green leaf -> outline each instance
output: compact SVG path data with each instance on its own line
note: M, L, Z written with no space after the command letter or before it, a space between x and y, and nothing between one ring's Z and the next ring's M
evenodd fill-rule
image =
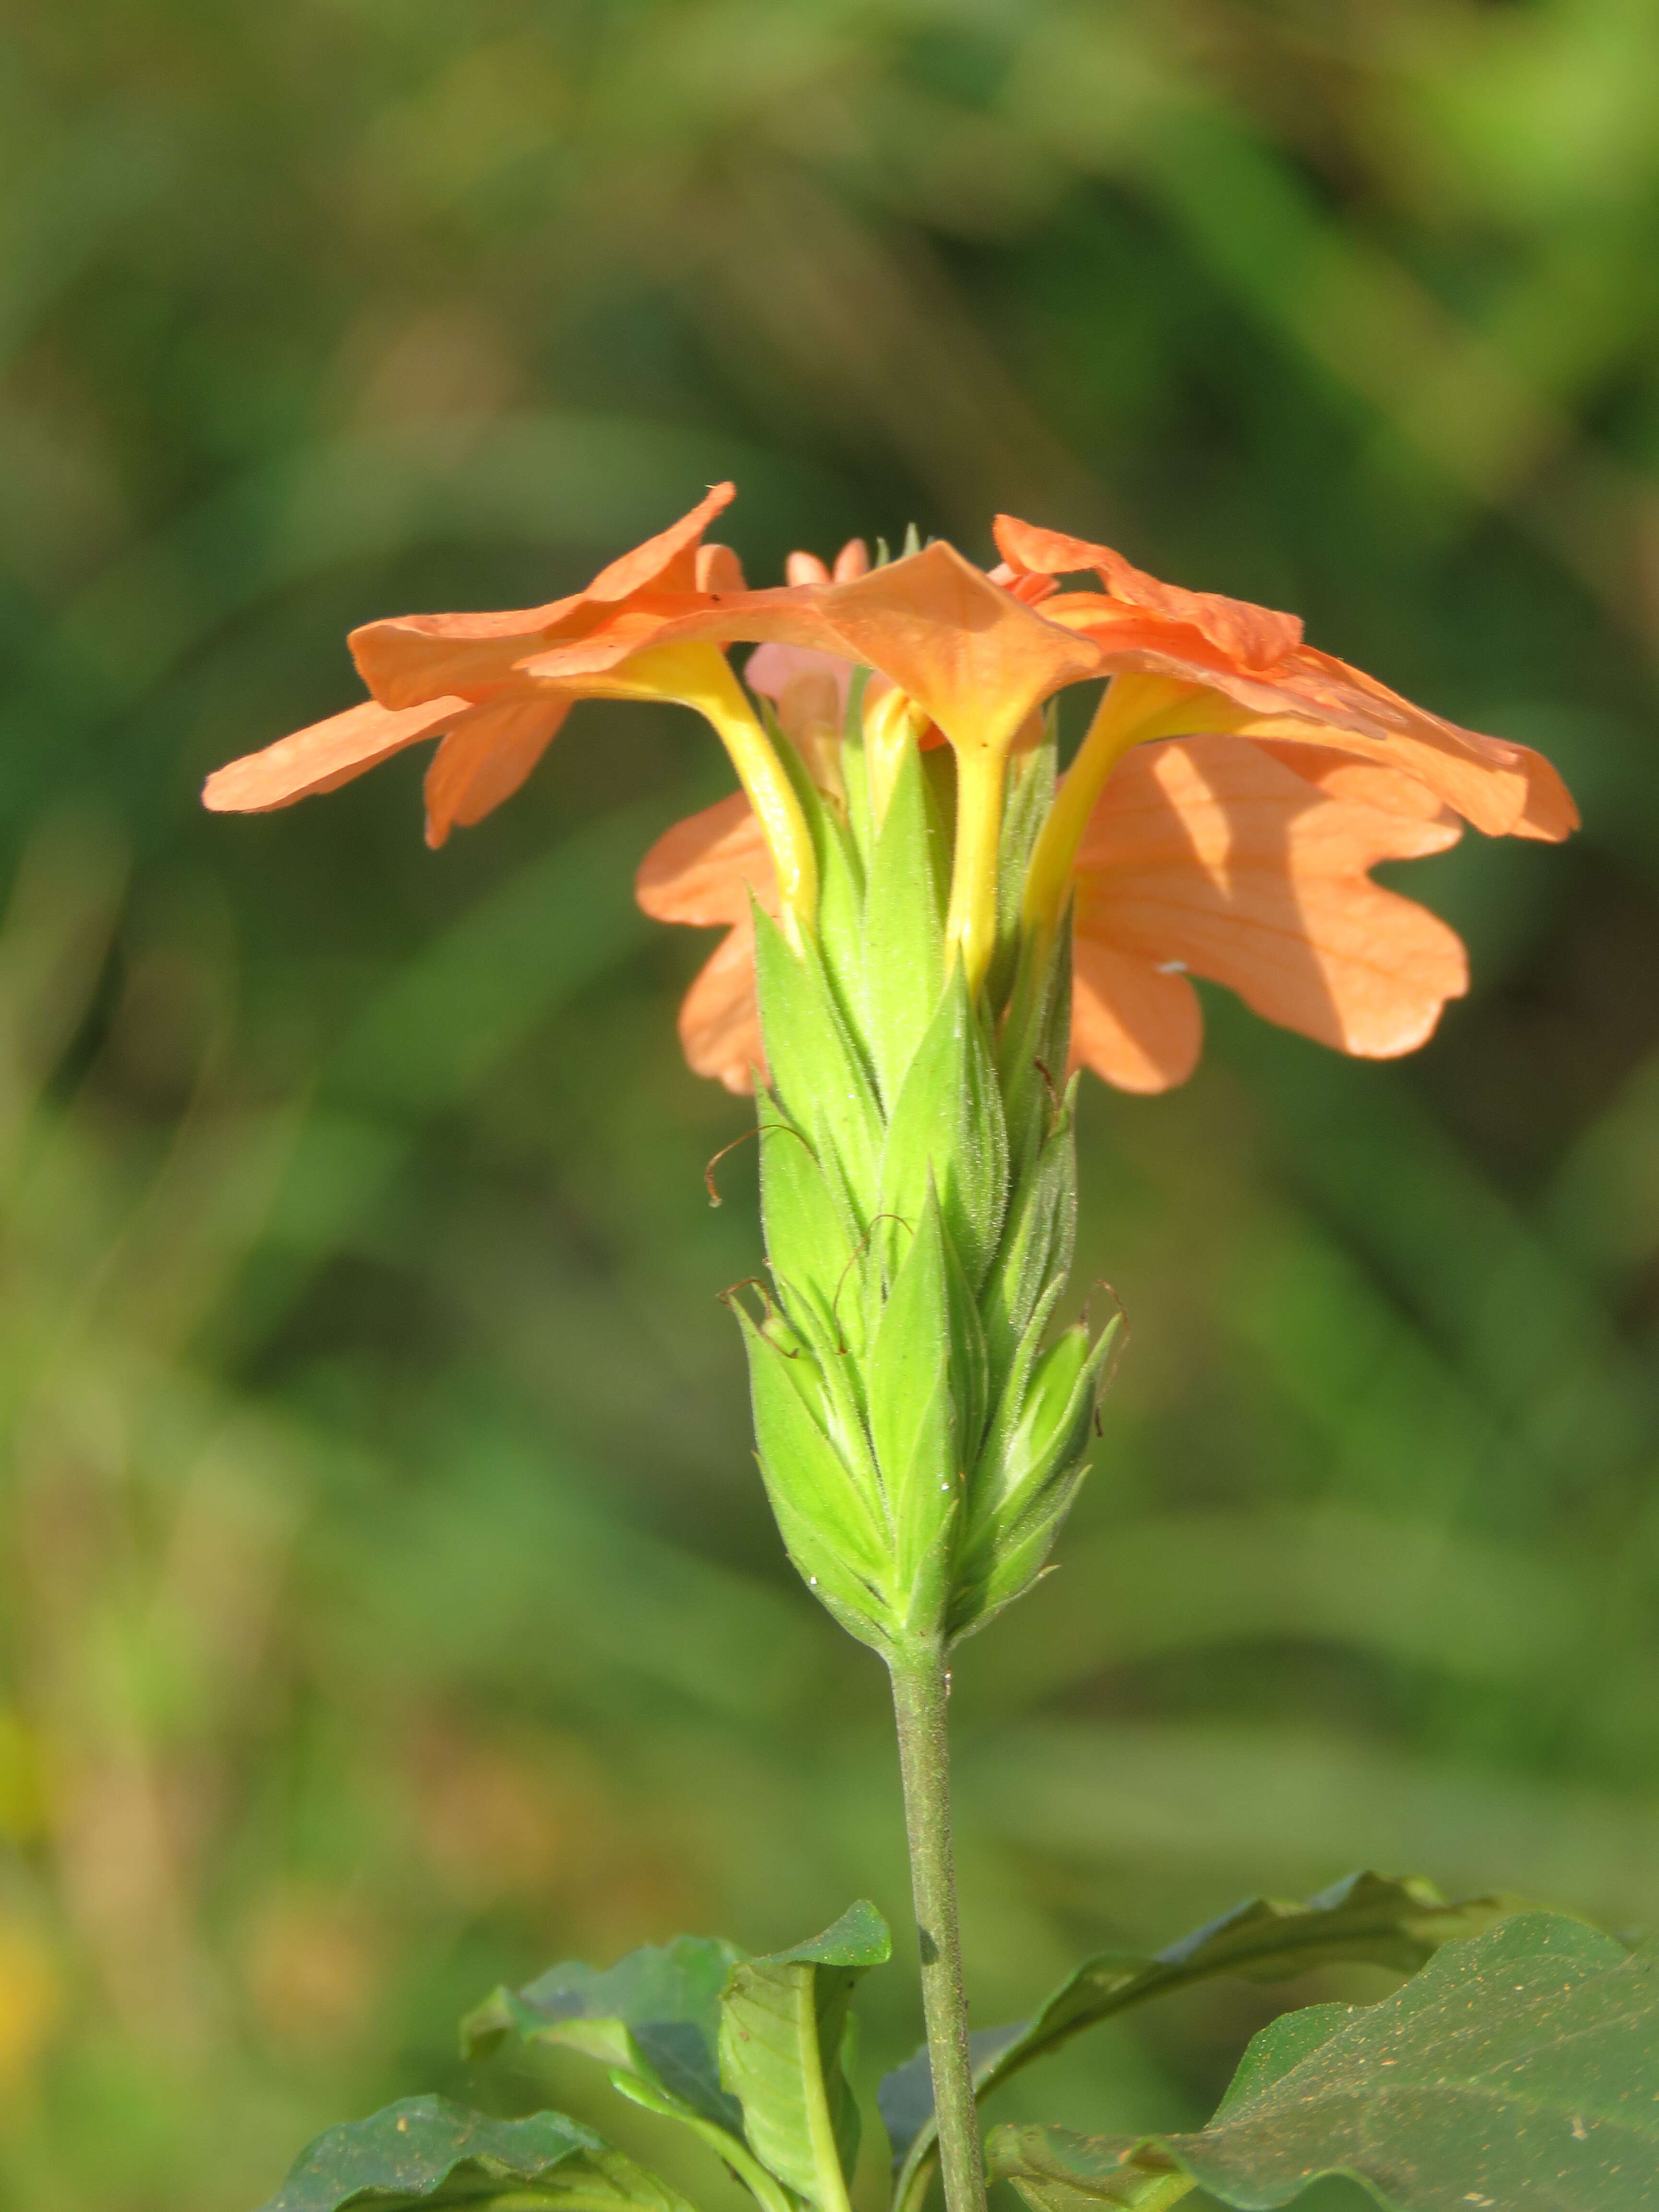
M1016 1178L1022 1181L1055 1125L1054 1100L1068 1063L1072 992L1071 930L1069 915L1047 957L1040 957L1028 939L1022 950L998 1044L998 1062L1006 1110L1011 1161Z
M769 702L764 702L761 710L775 751L790 781L812 841L818 872L816 929L825 971L834 981L843 1013L850 1008L849 979L855 983L861 963L864 892L861 866L855 842L836 805L827 801L805 760L781 725Z
M462 2023L462 2047L468 2057L486 2055L511 2034L525 2042L570 2048L667 2094L702 2117L731 2130L740 2126L740 2114L720 2087L717 2049L720 1994L732 1969L744 1954L721 1939L682 1936L662 1947L644 1946L602 1972L579 1961L562 1962L517 1992L500 1988Z
M1284 2016L1255 2038L1215 2118L1203 2131L1139 2139L1083 2138L1046 2129L1002 2129L990 2146L994 2172L1014 2180L1037 2212L1078 2212L1083 2200L1121 2203L1126 2176L1185 2178L1242 2212L1286 2206L1316 2179L1340 2174L1361 2182L1389 2212L1650 2212L1659 2201L1659 1942L1631 1956L1613 1939L1563 1916L1530 1912L1443 1950L1394 1996L1373 2006L1322 2005Z
M1276 1982L1334 1963L1369 1963L1413 1973L1449 1940L1474 1936L1516 1908L1518 1900L1493 1894L1450 1901L1428 1880L1359 1871L1303 1903L1259 1897L1249 1899L1153 1955L1109 1951L1083 1964L1056 1990L1029 2023L975 2036L975 2081L981 2100L1030 2063L1101 2021L1194 1983L1224 1976ZM914 2204L925 2191L933 2144L931 2083L925 2050L882 2082L878 2100L896 2154L905 2160L896 2201Z
M685 2199L574 2121L550 2112L508 2121L477 2113L436 2096L404 2100L370 2118L330 2130L306 2148L264 2212L335 2212L345 2206L399 2208L501 2204L561 2207L563 2212L689 2212Z
M722 2000L720 2049L722 2081L741 2103L749 2145L767 2168L819 2212L848 2212L847 2186L857 2156L860 2115L843 2063L852 2023L848 2011L850 1992L864 1972L890 1956L890 1931L875 1906L860 1901L819 1937L788 1950L735 1966Z

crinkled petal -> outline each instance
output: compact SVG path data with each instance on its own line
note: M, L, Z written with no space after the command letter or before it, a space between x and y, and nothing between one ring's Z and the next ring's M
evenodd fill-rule
M1024 523L1006 515L996 517L994 528L996 544L1012 568L1049 576L1089 571L1097 574L1114 599L1176 623L1191 626L1243 669L1270 669L1303 641L1303 624L1297 617L1216 594L1194 592L1163 582L1136 568L1111 548Z
M605 567L582 592L538 607L496 612L415 615L376 621L351 631L348 642L362 678L382 704L402 708L442 692L459 692L475 700L507 679L526 654L558 638L578 638L611 618L617 608L643 595L666 599L675 612L701 597L696 566L702 532L735 495L735 486L724 483L674 525ZM720 589L742 580L733 556Z
M1417 777L1437 799L1487 836L1511 835L1546 842L1560 842L1578 825L1578 811L1559 774L1548 761L1529 748L1491 738L1407 708L1388 726L1373 701L1355 691L1351 707L1334 703L1324 720L1312 707L1262 714L1237 725L1240 735L1279 747L1304 744L1405 770Z
M404 748L441 733L468 712L469 702L459 696L441 696L397 712L369 701L288 735L262 750L229 763L206 779L203 803L212 811L261 811L282 808L305 797L337 789Z
M1157 963L1173 962L1230 987L1262 1016L1354 1055L1385 1058L1413 1049L1431 1033L1444 1002L1468 988L1462 943L1436 915L1369 881L1368 870L1380 861L1431 854L1455 842L1456 824L1375 806L1324 792L1248 742L1202 736L1145 746L1127 755L1106 787L1079 855L1077 929L1079 943L1104 945Z
M443 738L428 770L424 786L427 844L435 849L445 842L452 827L474 825L522 787L559 730L573 702L544 694L511 694L471 708Z
M1071 1054L1073 1066L1086 1066L1115 1088L1140 1094L1157 1093L1185 1081L1197 1064L1202 1044L1202 1016L1195 992L1182 975L1162 970L1152 962L1079 934L1074 943Z
M1417 821L1441 822L1451 819L1450 811L1419 777L1406 770L1364 759L1334 747L1321 747L1313 744L1251 739L1255 748L1332 797L1347 799Z
M1103 670L1152 673L1212 688L1250 720L1228 716L1228 730L1255 738L1339 746L1356 756L1407 769L1482 832L1558 842L1578 825L1577 811L1557 771L1531 749L1478 733L1419 708L1364 672L1304 643L1297 617L1214 595L1188 592L1147 576L1109 548L1000 516L996 539L1011 572L1051 577L1093 570L1107 593L1064 592L1043 603L1048 620L1091 638L1101 650Z
M1084 641L1052 624L1000 587L941 540L916 554L824 591L819 604L848 657L879 671L914 700L955 744L1006 750L1031 712L1060 687L1096 672L1098 657Z
M1528 747L1469 731L1418 708L1360 672L1304 646L1269 674L1244 672L1191 626L1165 624L1094 594L1069 594L1044 605L1048 619L1093 640L1105 672L1152 673L1209 689L1225 704L1217 716L1230 733L1281 744L1306 744L1407 770L1485 835L1514 835L1557 842L1577 825L1577 811L1559 775L1548 762Z

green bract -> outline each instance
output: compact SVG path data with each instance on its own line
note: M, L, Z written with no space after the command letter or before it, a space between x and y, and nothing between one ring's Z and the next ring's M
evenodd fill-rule
M798 953L762 912L756 915L759 996L771 1085L759 1099L764 1230L771 1284L737 1306L748 1347L759 1461L790 1556L823 1604L852 1632L881 1650L964 1636L1017 1595L1036 1577L1080 1476L1118 1323L1050 1333L1071 1265L1075 1201L1072 1094L1055 1079L1066 1063L1069 992L1063 945L1038 962L1018 941L1012 896L988 992L977 1003L945 954L951 791L945 757L907 744L879 811L866 783L856 689L842 753L846 802L816 791L794 763L824 884L816 941ZM1003 884L1016 886L1054 782L1051 738L1014 763L1005 830Z

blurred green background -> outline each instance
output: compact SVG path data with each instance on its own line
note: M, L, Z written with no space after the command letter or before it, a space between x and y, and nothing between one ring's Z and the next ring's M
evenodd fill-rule
M714 1293L757 1265L751 1156L734 1153L711 1212L702 1171L748 1111L681 1067L672 1012L708 939L648 927L629 905L631 867L660 826L726 787L718 751L688 716L584 708L523 797L434 858L420 843L416 760L292 813L226 821L196 808L204 770L358 696L341 634L377 613L548 599L732 475L744 495L723 531L763 582L789 550L921 524L984 557L994 507L1105 538L1162 574L1303 611L1315 638L1447 714L1549 749L1586 807L1572 847L1469 845L1407 878L1469 936L1478 985L1412 1062L1348 1065L1211 998L1203 1070L1166 1100L1085 1095L1084 1268L1121 1293L1134 1334L1060 1571L959 1662L961 1851L976 2020L1017 2017L1085 1946L1164 1942L1257 1887L1295 1895L1363 1863L1528 1892L1633 1929L1659 1919L1659 1506L1653 1486L1659 1274L1659 811L1652 696L1659 613L1659 15L1643 0L13 0L0 82L0 589L6 921L0 945L0 2201L27 2212L236 2212L264 2197L305 2136L398 2094L438 2086L505 2107L554 2098L656 2155L656 2130L573 2060L541 2083L459 2067L453 2019L497 1979L704 1928L759 1948L801 1936L862 1893L908 1919L880 1669L819 1616L783 1563L750 1460L739 1345ZM1279 1994L1227 1989L1085 2044L1010 2108L1125 2124L1199 2116ZM913 1984L896 1970L867 1985L871 2076L915 2040Z

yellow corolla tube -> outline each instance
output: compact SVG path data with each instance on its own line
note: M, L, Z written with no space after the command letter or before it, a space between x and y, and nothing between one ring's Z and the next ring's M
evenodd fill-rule
M1007 756L1003 750L969 745L957 750L957 823L951 899L946 924L946 955L960 960L970 994L977 995L989 969L996 945L997 884Z
M711 643L690 642L645 649L600 675L576 679L590 695L673 700L701 713L720 735L759 822L775 865L779 889L782 927L797 950L815 933L817 896L817 860L809 828L789 776L757 714L720 648Z

